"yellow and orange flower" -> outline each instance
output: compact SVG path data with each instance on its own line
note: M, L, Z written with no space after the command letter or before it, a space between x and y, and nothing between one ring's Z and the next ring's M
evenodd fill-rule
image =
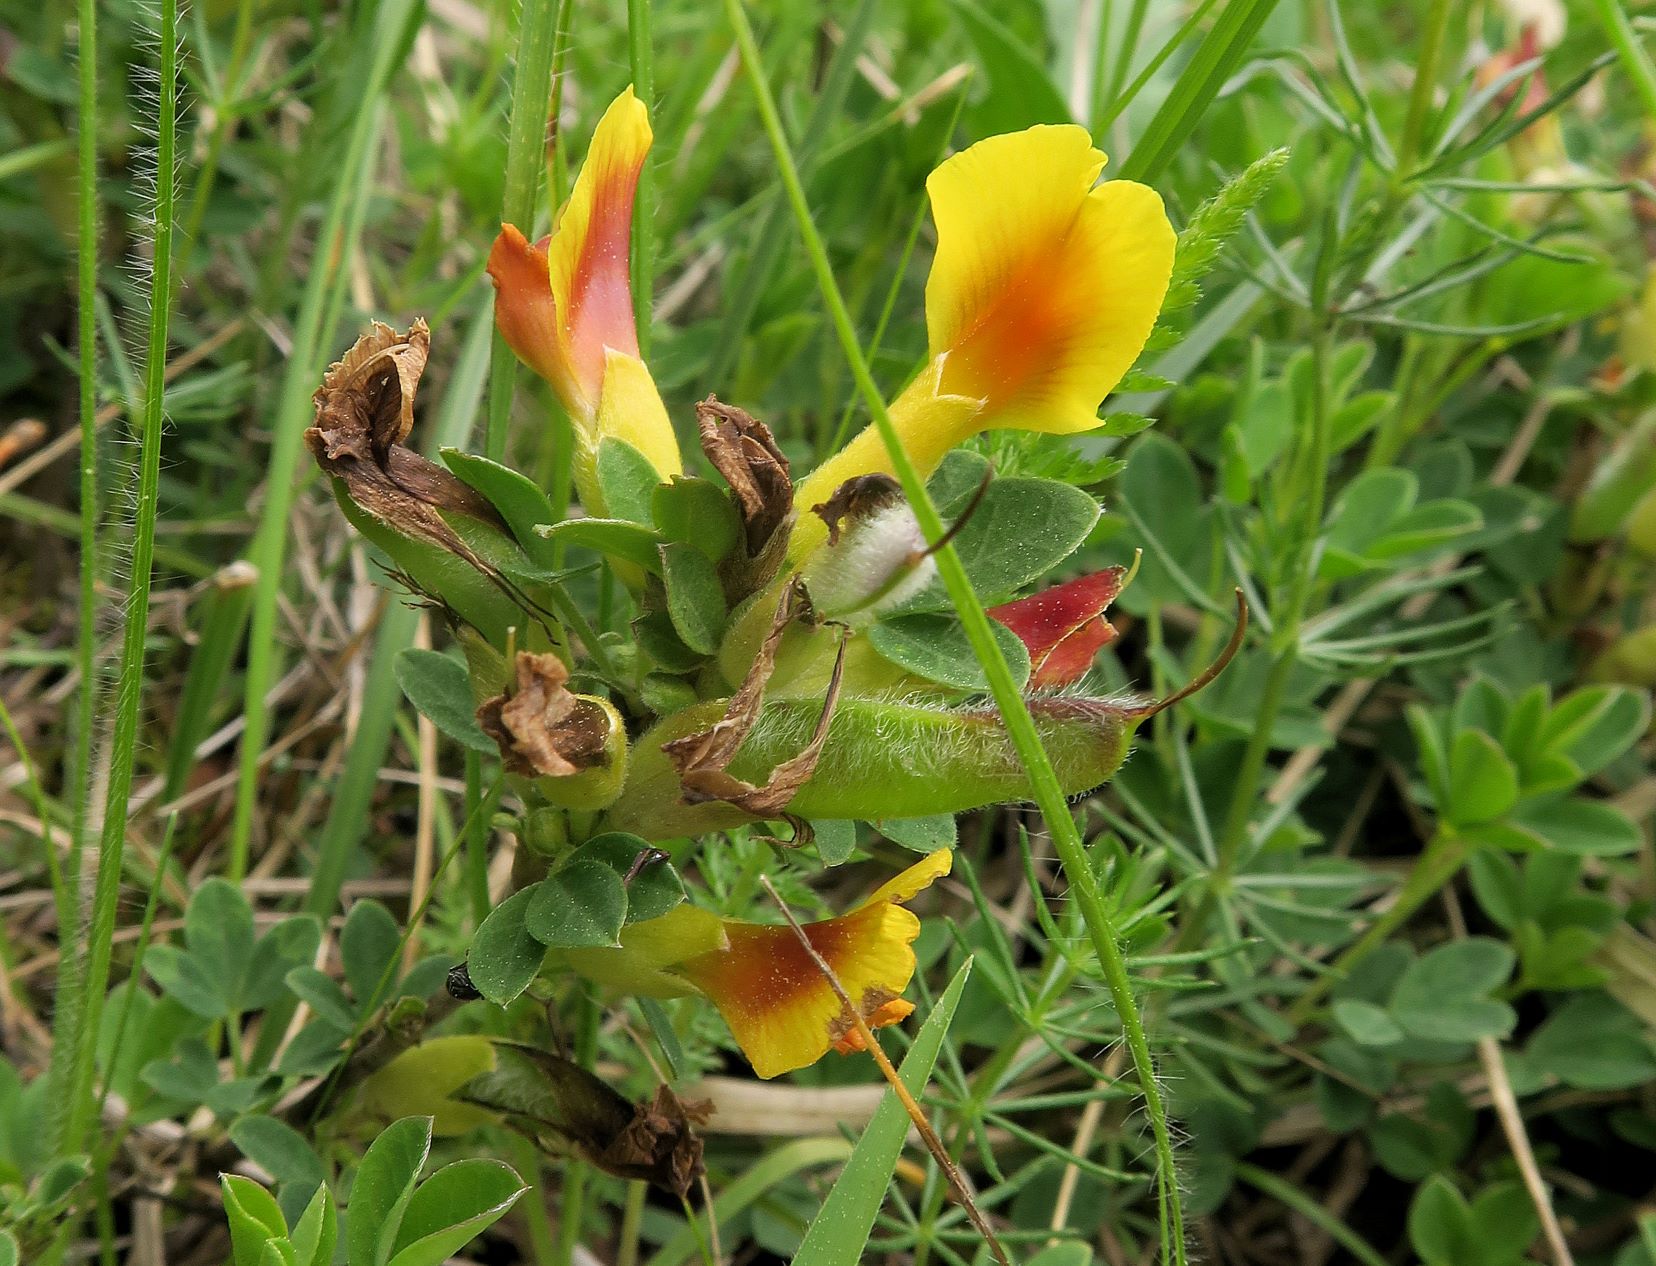
M989 138L946 160L927 179L938 243L926 293L930 361L889 410L907 452L923 475L931 472L949 449L978 432L997 426L1071 435L1096 427L1098 406L1139 355L1157 318L1170 278L1176 238L1157 193L1127 180L1094 185L1106 161L1082 127L1059 124ZM880 435L870 427L804 481L795 503L807 512L852 476L893 470ZM789 553L797 562L815 550L825 537L824 526L808 513L799 519Z
M497 289L496 318L499 331L516 355L551 384L573 420L578 444L575 465L576 484L590 510L603 511L594 471L598 444L607 436L624 441L642 454L664 481L683 470L677 443L661 397L640 355L631 288L629 259L634 201L638 179L653 138L646 105L628 88L610 105L597 126L587 158L548 238L532 245L516 225L504 225L489 255L488 271Z
M724 919L683 905L666 916L633 925L622 933L620 948L566 951L566 963L581 975L628 992L667 997L700 991L716 1005L757 1074L766 1079L815 1063L832 1047L847 1052L862 1048L853 1020L791 926ZM902 997L917 965L912 947L921 923L904 905L951 869L952 851L935 851L888 882L846 915L803 925L803 931L871 1029L899 1022L914 1010Z

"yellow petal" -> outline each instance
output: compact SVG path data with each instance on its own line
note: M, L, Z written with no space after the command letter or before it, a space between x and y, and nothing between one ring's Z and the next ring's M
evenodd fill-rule
M939 390L985 400L984 425L1067 433L1093 428L1098 406L1137 357L1152 329L1169 281L1176 238L1157 194L1145 186L1119 181L1092 188L1105 160L1080 126L1041 126L983 141L944 162L927 181L939 242L927 288L927 314L931 353L944 358Z
M624 441L644 455L664 482L683 471L676 437L655 383L643 361L635 355L607 348L596 430L600 438L613 437Z
M681 970L714 1002L757 1074L764 1079L815 1063L852 1027L835 993L789 926L727 923L728 949L685 962ZM917 918L899 905L881 901L842 917L806 925L804 930L814 949L832 968L851 999L865 1017L877 1015L908 986L916 964L911 946L921 927Z
M890 416L907 453L922 477L928 477L950 449L979 429L980 400L938 393L938 377L942 362L933 361L888 408ZM845 480L868 473L895 473L887 449L876 427L869 426L801 483L795 497L797 519L789 544L789 557L798 562L808 556L826 539L826 526L811 508L826 501Z
M550 287L558 314L573 398L564 400L572 413L591 417L598 407L607 347L637 357L638 347L630 285L629 256L634 198L638 177L652 140L647 108L629 87L605 110L569 199L562 210L548 247Z
M951 871L952 863L952 849L944 848L932 852L883 885L862 904L859 909L878 902L905 904Z
M686 996L696 992L682 977L666 970L682 962L722 951L728 944L724 922L711 912L684 903L663 916L629 925L620 934L621 947L562 951L563 962L578 975L624 994L666 998Z

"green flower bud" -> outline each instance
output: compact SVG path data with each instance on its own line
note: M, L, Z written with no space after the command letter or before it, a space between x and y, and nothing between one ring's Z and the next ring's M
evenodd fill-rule
M1578 544L1604 540L1618 535L1629 525L1628 521L1636 506L1656 485L1656 418L1645 418L1617 439L1610 451L1600 463L1572 508L1568 540Z
M303 437L320 467L332 478L337 498L352 525L387 555L408 585L503 647L509 630L517 629L519 647L543 650L551 641L538 612L545 604L523 584L534 570L492 502L452 473L426 460L404 444L412 428L415 396L429 355L430 337L424 321L416 320L405 335L377 322L327 373L315 396L316 418Z

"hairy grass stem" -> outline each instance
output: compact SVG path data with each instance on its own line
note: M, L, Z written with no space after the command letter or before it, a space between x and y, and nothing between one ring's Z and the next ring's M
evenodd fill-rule
M1156 1078L1154 1062L1135 998L1123 950L1105 905L1092 864L1026 704L992 632L988 618L951 543L933 554L973 651L981 664L1016 751L1028 773L1076 903L1081 908L1132 1057L1154 1137L1162 1260L1183 1266L1185 1255L1182 1209L1169 1123ZM940 541L947 530L903 445L870 372L810 209L763 67L753 32L741 0L724 1L802 239L841 347L887 449L899 481L928 542Z

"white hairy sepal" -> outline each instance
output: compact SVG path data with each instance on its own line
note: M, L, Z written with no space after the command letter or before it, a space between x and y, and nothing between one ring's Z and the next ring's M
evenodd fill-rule
M866 624L917 595L936 575L936 563L927 551L927 543L912 510L904 500L894 500L846 527L838 543L822 546L806 565L802 573L816 614L855 625Z

